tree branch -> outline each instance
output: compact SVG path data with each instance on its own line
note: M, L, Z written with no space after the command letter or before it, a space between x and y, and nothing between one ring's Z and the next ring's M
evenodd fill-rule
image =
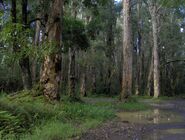
M45 19L44 18L36 18L34 19L30 21L29 20L28 26L30 26L33 22L40 21L42 26L46 27L44 26L47 26L41 21Z
M178 59L176 60L172 60L167 62L162 65L162 67L171 63L181 62L185 62L185 59Z

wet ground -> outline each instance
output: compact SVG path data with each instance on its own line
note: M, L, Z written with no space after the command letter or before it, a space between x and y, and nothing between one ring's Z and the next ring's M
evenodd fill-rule
M144 100L143 102L152 106L152 109L148 110L149 111L129 112L121 112L117 113L118 119L111 122L108 122L102 126L96 129L92 130L91 130L83 135L80 139L83 140L185 140L185 100L174 100L166 101L154 102L151 100Z

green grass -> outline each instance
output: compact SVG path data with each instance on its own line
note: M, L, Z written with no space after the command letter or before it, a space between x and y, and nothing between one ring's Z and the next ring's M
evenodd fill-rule
M46 102L42 96L38 97L34 97L29 94L29 92L22 92L17 95L13 96L4 96L0 98L0 111L5 111L10 112L11 115L16 117L16 121L22 123L17 125L18 128L23 128L17 133L12 133L7 129L6 133L3 132L4 127L0 126L0 137L5 137L9 140L9 139L36 140L50 140L65 139L79 135L91 128L95 127L106 121L111 119L115 117L115 113L114 109L106 104L102 104L96 103L98 104L78 103L71 103L66 101L60 102L53 104ZM12 125L10 126L14 126L14 124L11 120ZM0 123L2 121L0 118Z
M90 129L96 127L106 121L113 119L116 115L116 111L139 111L148 109L149 107L143 103L138 102L142 98L134 97L130 98L129 102L123 103L118 102L118 99L112 98L103 97L91 98L82 98L84 102L69 102L64 96L62 102L57 102L53 104L46 101L43 96L39 96L35 97L28 91L24 91L12 96L6 96L4 95L0 97L0 112L3 111L5 119L7 114L10 117L16 118L16 121L8 121L10 126L19 128L19 131L12 131L11 127L4 132L4 127L0 126L0 136L9 140L14 140L18 139L23 140L50 140L67 139L73 137L79 136ZM2 121L0 115L0 124Z

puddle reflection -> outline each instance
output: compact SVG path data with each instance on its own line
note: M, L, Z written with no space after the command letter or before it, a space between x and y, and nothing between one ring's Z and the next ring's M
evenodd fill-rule
M118 117L123 121L127 121L132 123L136 123L153 124L170 123L175 122L182 122L183 120L183 119L180 115L176 114L174 114L174 112L159 110L161 109L156 109L152 110L145 111L133 112L122 112L117 114Z

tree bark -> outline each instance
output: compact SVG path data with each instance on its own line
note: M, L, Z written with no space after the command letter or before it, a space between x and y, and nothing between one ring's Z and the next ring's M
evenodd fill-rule
M153 38L153 61L154 59L153 65L153 69L154 85L154 98L158 98L160 94L160 75L159 64L160 66L159 61L158 46L158 21L157 23L158 19L157 6L156 4L151 2L152 3L148 6L150 6L149 8L152 20L152 24Z
M36 22L35 29L34 43L34 47L38 47L40 41L40 37L41 23L38 19ZM37 71L37 59L35 58L33 58L32 63L32 80L33 84L35 84L37 79L36 80L37 73L36 69ZM37 18L41 18L41 13L38 13L37 16Z
M77 95L75 91L76 89L76 79L77 81L76 74L76 49L75 47L77 46L73 45L75 46L70 46L69 51L69 73L68 71L69 79L69 97L72 99L77 99ZM72 5L73 9L72 14L75 20L77 16L77 1L75 0L72 3Z
M152 96L152 91L153 87L152 82L153 84L153 54L152 52L152 56L149 70L147 83L147 87L146 92L148 96Z
M95 94L96 94L96 69L94 65L92 68L92 93Z
M61 78L61 63L62 57L60 53L59 48L60 46L61 48L61 25L62 7L63 1L61 0L54 0L52 1L51 2L51 6L50 13L46 27L46 40L53 45L52 43L55 43L54 47L58 50L57 52L49 54L50 55L45 56L43 66L40 82L43 89L44 96L49 100L58 100L60 99L59 94L59 89Z
M131 95L132 91L132 52L131 35L131 12L130 10L131 0L123 0L124 18L123 26L124 30L123 35L123 67L122 90L120 98L123 101Z
M20 59L19 64L21 68L22 78L24 89L31 89L32 87L32 80L30 66L29 57L22 56L24 57ZM22 18L23 30L25 30L27 25L27 7L28 3L27 0L22 0Z
M142 72L141 67L142 69L142 57L141 52L142 54L141 49L141 38L142 40L141 31L141 0L138 0L137 5L137 13L138 13L137 17L138 21L137 26L138 30L137 37L137 41L136 56L137 54L136 61L136 80L135 91L135 95L137 95L141 94L141 89L142 85L141 87L142 83L141 80Z
M16 47L18 47L17 44L16 37L16 33L15 35L16 29L17 17L17 13L16 6L17 8L16 0L12 0L11 3L12 1L11 5L12 4L11 12L11 16L13 25L12 37L13 35L13 51L16 52L18 48Z
M80 90L81 94L82 97L86 97L87 95L87 76L86 71L86 67L85 65L82 75L81 86Z
M74 47L75 46L69 48L69 97L73 99L74 99L78 98L76 96L75 88L76 86L76 82L75 67L75 52L76 52Z
M106 93L106 94L110 94L111 92L111 88L112 80L111 82L112 77L114 61L114 30L113 32L114 26L116 22L115 19L116 21L114 10L114 0L111 0L109 3L109 15L108 22L107 37L106 42L107 40L107 50L106 54L109 61L108 69L107 74L107 80L106 91L105 89Z

